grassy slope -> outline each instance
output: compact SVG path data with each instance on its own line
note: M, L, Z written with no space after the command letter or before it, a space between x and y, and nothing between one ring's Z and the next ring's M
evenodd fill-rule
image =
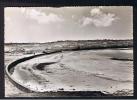
M112 48L124 48L133 47L133 40L79 40L75 41L58 41L54 42L40 43L6 43L5 45L9 47L12 46L12 47L15 46L19 48L14 49L16 48L11 48L10 52L11 51L12 51L16 53L19 52L26 52L28 53L39 52L39 53L44 51L45 52L47 53L52 52L62 51L71 50L78 50L95 49ZM25 50L25 47L29 48L27 49L29 50ZM9 52L7 51L6 51L4 52ZM31 50L28 49L30 48Z

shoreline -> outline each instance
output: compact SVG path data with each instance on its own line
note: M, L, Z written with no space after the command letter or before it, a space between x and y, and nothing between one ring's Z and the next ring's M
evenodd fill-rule
M114 93L114 94L118 95L120 92L119 90L118 94ZM126 94L128 93L126 92L124 93ZM131 91L130 89L129 91ZM123 93L125 92L121 92ZM121 91L122 91L122 90L121 89Z

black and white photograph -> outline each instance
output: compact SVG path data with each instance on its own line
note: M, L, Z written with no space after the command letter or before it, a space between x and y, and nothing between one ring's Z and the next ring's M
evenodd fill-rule
M100 97L108 96L112 97L117 96L134 96L134 87L133 44L133 6L84 6L70 7L64 6L66 7L4 7L4 37L5 73L4 77L5 81L5 97L93 97Z

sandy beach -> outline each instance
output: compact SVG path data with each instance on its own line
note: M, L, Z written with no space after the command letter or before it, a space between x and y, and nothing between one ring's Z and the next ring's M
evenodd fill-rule
M133 53L132 50L112 49L106 49L102 50L94 50L72 51L66 51L59 53L52 54L34 58L30 60L21 63L16 66L13 74L12 75L13 78L18 82L29 88L29 89L37 92L58 91L100 91L104 93L110 94L114 94L121 91L129 92L128 96L129 95L133 95L133 57L130 55ZM24 94L24 92L18 90L13 94L16 94L16 92L20 94ZM125 61L123 60L114 60L111 58L125 59ZM6 80L6 85L8 82L9 86L11 83ZM31 95L29 96L35 95L31 93ZM123 55L124 56L119 56L119 55ZM9 87L13 87L15 86L11 86ZM8 93L11 94L13 93Z

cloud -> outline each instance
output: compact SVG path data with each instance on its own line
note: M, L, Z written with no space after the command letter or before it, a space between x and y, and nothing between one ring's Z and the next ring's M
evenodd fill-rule
M82 21L82 26L84 26L92 24L97 27L107 27L111 25L112 25L113 22L119 18L114 15L116 14L110 13L106 13L101 10L103 8L93 8L92 10L91 8L90 15L89 17L83 17L81 23Z
M26 9L28 10L22 9L21 11L26 14L26 17L29 18L30 18L37 21L37 22L41 24L42 23L43 24L47 24L55 22L62 22L63 20L63 18L62 17L57 15L53 13L49 13L47 16L46 13L40 11L35 9Z
M103 13L102 12L99 8L93 8L93 10L92 8L90 12L91 16L93 16L99 14Z

